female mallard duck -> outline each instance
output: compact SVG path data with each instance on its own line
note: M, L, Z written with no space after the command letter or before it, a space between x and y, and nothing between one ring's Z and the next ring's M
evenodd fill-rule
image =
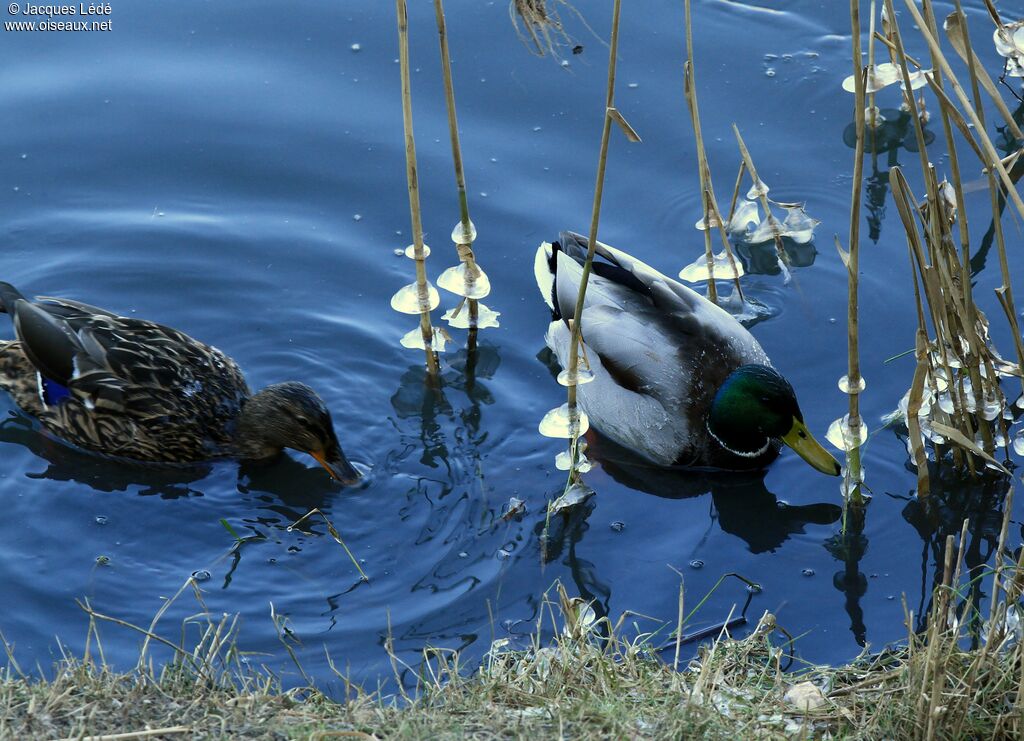
M657 464L735 470L760 469L776 458L783 442L819 471L838 476L840 464L809 434L791 386L773 367L756 339L725 310L624 252L598 242L596 251L604 261L594 260L580 326L594 380L578 387L578 399L593 426L606 436ZM559 242L541 244L534 263L538 284L554 316L545 339L563 367L567 367L570 332L565 318L573 316L587 248L586 238L564 231Z
M19 407L39 419L45 429L77 446L111 456L150 462L187 463L216 458L265 459L289 448L310 454L336 479L349 484L360 477L340 448L329 412L314 390L295 381L272 385L252 395L237 364L220 351L171 328L147 321L119 316L112 312L68 299L41 297L32 303L10 284L0 282L0 310L12 318L17 340L0 343L0 387L10 393Z

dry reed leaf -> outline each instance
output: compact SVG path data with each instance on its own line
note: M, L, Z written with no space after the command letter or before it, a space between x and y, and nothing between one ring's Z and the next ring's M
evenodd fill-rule
M1014 137L1021 140L1024 136L1002 98L997 88L978 59L972 48L969 48L970 42L967 29L958 13L954 12L947 16L944 22L944 29L955 51L965 63L969 63L975 76L991 97Z

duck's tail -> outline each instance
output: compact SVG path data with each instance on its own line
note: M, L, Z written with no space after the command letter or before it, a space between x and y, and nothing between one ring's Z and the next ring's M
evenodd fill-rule
M583 236L571 231L561 231L557 241L551 242L543 242L536 252L534 268L536 281L541 294L556 320L562 318L556 291L558 255L559 251L581 265L585 262L587 251L587 240Z
M535 278L540 292L545 302L551 310L556 319L558 315L555 296L556 257L557 243L542 242L536 252L534 266Z

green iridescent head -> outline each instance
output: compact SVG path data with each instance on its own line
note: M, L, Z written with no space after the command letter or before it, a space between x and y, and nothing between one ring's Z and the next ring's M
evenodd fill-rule
M768 366L753 364L742 366L731 373L715 394L707 422L708 431L724 448L739 456L754 458L767 452L773 440L779 440L795 450L802 458L819 471L832 475L840 474L839 463L815 440L806 427L792 387L778 372Z

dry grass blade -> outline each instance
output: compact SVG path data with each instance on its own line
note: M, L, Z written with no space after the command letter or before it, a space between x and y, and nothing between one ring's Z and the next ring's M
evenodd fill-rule
M369 579L361 567L359 563L343 540L327 516L318 508L314 508L286 528L289 533L310 517L314 515L319 515L323 520L331 537L342 547L359 573L362 581L369 582Z
M1010 471L984 450L973 441L968 439L962 432L948 425L935 421L931 423L935 431L952 440L962 447L970 451L976 455L984 459L997 470L1005 475L1010 476Z
M140 731L116 733L112 734L80 736L72 736L57 741L128 741L134 739L142 739L157 736L174 735L187 733L191 733L193 729L187 726L174 726L161 728L149 729Z

